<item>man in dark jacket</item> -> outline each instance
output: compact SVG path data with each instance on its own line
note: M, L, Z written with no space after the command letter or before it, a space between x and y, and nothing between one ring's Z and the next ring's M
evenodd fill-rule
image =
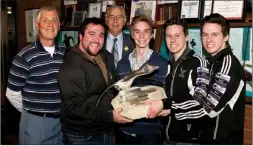
M109 53L101 48L104 46L105 26L103 20L96 18L86 18L80 27L79 34L79 41L78 45L70 49L65 56L65 61L60 69L59 78L59 83L62 95L61 110L61 120L64 144L113 144L113 137L112 128L110 125L112 122L123 123L131 122L132 121L121 116L120 115L121 109L112 110L111 101L113 97L111 94L102 95L106 88L110 86L113 82L114 74L114 70L113 59Z
M220 14L212 14L205 17L201 24L201 32L202 42L203 46L210 56L209 55L208 59L210 63L209 72L209 85L205 88L199 88L199 92L198 96L193 97L202 105L205 112L210 118L207 122L206 120L207 125L200 134L200 138L206 143L210 144L214 143L223 144L243 144L244 113L245 109L245 75L244 70L242 66L238 60L233 54L229 44L228 43L230 26L228 21Z
M150 74L143 77L139 77L133 82L133 86L139 86L154 85L163 86L165 81L166 76L168 71L168 66L167 61L163 59L160 55L156 53L149 47L150 41L153 35L152 22L144 15L140 15L132 18L132 22L130 27L131 35L134 40L135 44L135 49L127 56L126 56L119 61L117 69L120 78L124 78L127 74L137 70L143 66L146 63L159 67L157 70ZM155 119L139 119L134 121L133 123L121 125L119 129L120 129L116 134L115 139L117 144L147 144L162 144L161 137L161 121L157 118Z
M194 86L198 85L197 75L198 73L202 74L204 67L207 67L207 61L194 53L194 51L189 49L187 45L187 42L189 38L188 33L188 29L184 21L179 19L170 19L165 22L164 26L165 34L165 38L167 46L172 55L170 62L170 72L166 79L165 91L168 98L163 100L157 101L152 101L150 107L150 112L148 113L148 117L151 118L157 114L160 116L165 116L171 113L164 122L164 140L163 138L165 144L194 144L199 143L198 138L203 122L202 122L204 114L201 115L201 106L198 102L194 100L193 96L194 92ZM159 109L160 106L160 110L154 111L152 110ZM162 107L165 108L160 112Z
M127 34L123 32L123 29L127 21L127 19L124 7L121 6L111 5L107 10L105 14L105 20L108 27L108 32L106 37L105 46L106 50L112 54L114 58L114 63L116 67L117 65L117 64L120 60L126 56L131 52L132 52L134 48L134 44L132 40L131 39L130 35Z
M200 104L200 106L196 106L195 112L191 111L182 114L178 114L178 118L185 119L183 118L193 119L204 118L202 123L198 138L201 143L206 144L243 144L244 111L245 109L245 77L244 70L237 58L234 56L228 43L229 35L229 22L224 17L219 14L212 14L205 17L201 24L201 31L202 43L205 49L209 54L208 60L211 65L207 68L203 68L197 70L197 74L196 85L191 85L192 81L188 79L187 84L195 92L190 92L194 100L189 106L185 106L186 109L195 104ZM152 109L152 116L156 115L156 111Z

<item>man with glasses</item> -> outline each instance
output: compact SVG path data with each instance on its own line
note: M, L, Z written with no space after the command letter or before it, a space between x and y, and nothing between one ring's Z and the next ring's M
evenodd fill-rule
M127 21L127 20L124 8L120 6L111 5L107 10L105 16L105 20L108 27L108 32L107 37L105 43L106 50L110 52L114 57L114 61L115 67L116 67L119 60L128 54L133 51L134 45L130 37L131 36L127 34L122 31Z

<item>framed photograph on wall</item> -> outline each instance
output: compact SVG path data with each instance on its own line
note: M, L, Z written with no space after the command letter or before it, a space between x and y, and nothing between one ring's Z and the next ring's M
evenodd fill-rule
M115 3L115 1L113 0L105 0L107 1L103 1L102 4L102 12L106 12L107 6L110 5L114 5Z
M40 9L31 9L29 10L25 10L25 17L26 33L26 41L29 42L34 42L36 39L38 32L36 28L35 23L36 17L39 10Z
M179 18L188 20L190 22L199 22L201 15L200 16L201 12L201 0L182 0L180 1L179 2L179 10L178 8L179 12Z
M96 2L98 3L89 3L88 14L88 18L94 17L101 18L102 3L100 2Z
M132 1L131 6L130 23L132 22L132 18L141 14L142 14L146 15L149 19L153 21L154 24L156 20L156 13L157 1Z
M177 0L158 0L158 5L165 4L177 3L179 1Z
M203 0L202 7L203 5L202 9L203 7L201 18L202 19L206 16L210 15L212 12L213 5L213 1L211 0Z
M76 26L82 24L82 23L87 16L87 12L85 11L74 11L76 12L72 12L72 19L71 24L72 26Z
M220 0L213 0L213 4L212 13L218 13L222 15L228 20L243 20L244 18L244 13L245 7L244 0L235 0L237 1L228 0L224 1Z

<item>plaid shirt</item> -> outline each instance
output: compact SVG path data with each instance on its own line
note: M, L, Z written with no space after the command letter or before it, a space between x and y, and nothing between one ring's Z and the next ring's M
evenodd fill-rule
M153 52L153 50L149 49L142 55L142 59L139 63L137 60L136 53L135 54L136 50L133 51L133 52L129 54L129 59L132 72L133 71L137 70L144 64L148 61Z

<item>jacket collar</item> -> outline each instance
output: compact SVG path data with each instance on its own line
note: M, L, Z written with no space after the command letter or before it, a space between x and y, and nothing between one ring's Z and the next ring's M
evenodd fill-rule
M208 54L207 59L212 63L216 62L216 61L220 60L225 56L229 54L232 54L232 50L230 45L227 43L227 47L223 49L213 56L212 56Z
M177 61L174 60L174 56L172 54L172 58L171 56L170 60L172 63L172 64L180 62L186 60L195 53L195 52L187 47L183 52L181 56L179 57Z

